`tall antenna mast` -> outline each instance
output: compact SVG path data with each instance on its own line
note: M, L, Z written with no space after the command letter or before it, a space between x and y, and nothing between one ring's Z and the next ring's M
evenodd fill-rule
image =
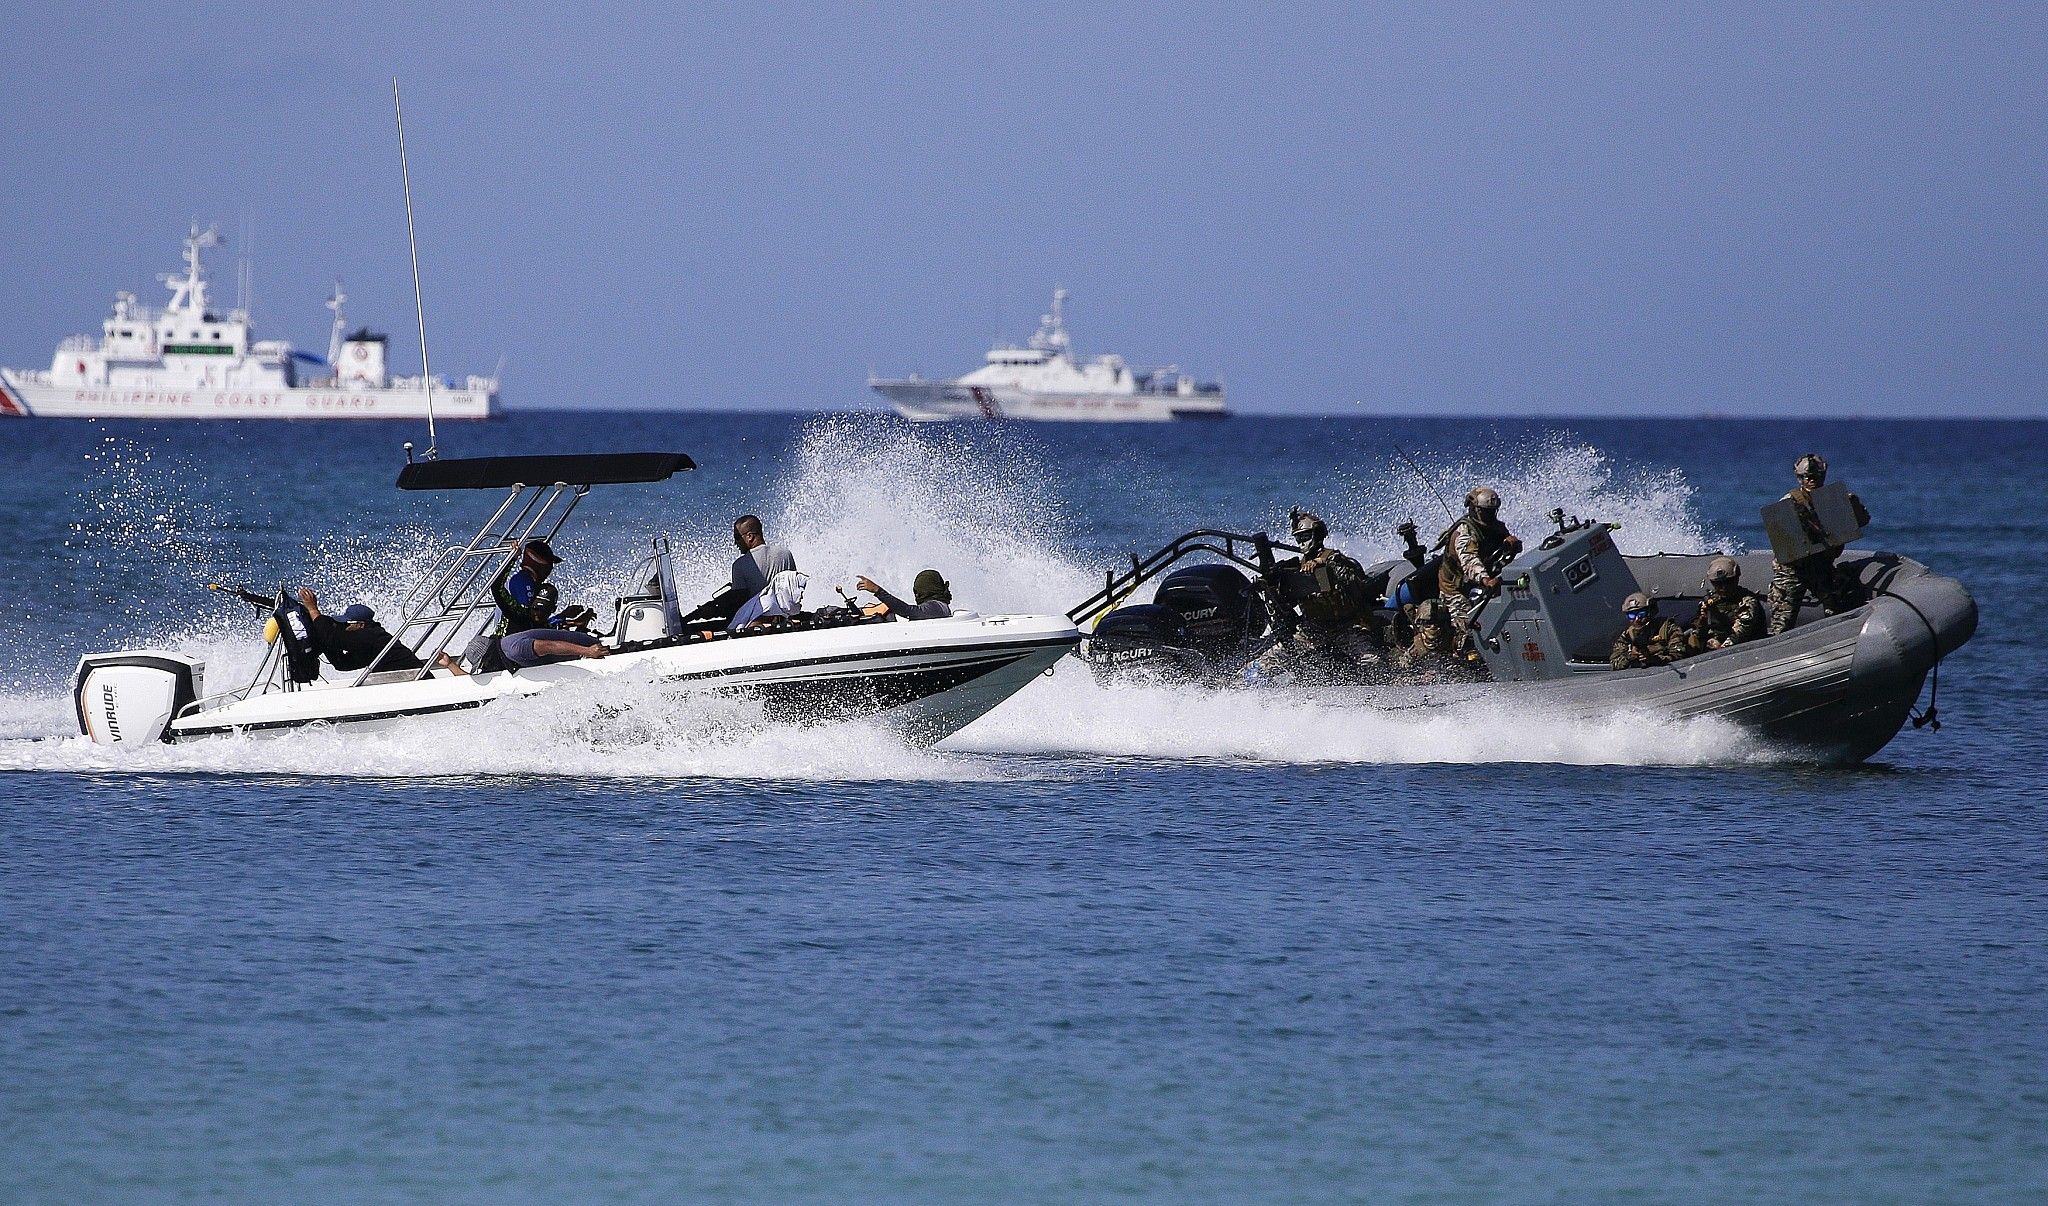
M398 77L393 78L394 115L396 119L416 307L429 433L429 445L423 456L428 460L438 459L438 446L432 397L433 381L428 353L428 343L424 323L424 313L409 181L409 171L405 147Z

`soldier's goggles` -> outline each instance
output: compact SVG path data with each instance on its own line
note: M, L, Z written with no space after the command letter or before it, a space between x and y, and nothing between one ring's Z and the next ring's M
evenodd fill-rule
M1624 613L1626 619L1633 621L1642 619L1646 617L1649 612L1645 609L1632 609Z

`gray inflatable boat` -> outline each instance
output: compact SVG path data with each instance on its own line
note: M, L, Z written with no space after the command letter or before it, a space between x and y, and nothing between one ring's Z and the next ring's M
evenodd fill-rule
M1367 686L1318 689L1336 706L1407 707L1481 697L1520 696L1550 712L1598 716L1636 710L1676 718L1718 716L1733 722L1793 757L1833 764L1861 762L1881 750L1910 719L1918 726L1933 719L1933 706L1916 718L1915 704L1937 663L1971 638L1977 623L1976 603L1962 584L1902 555L1850 549L1837 564L1860 579L1869 601L1849 611L1825 617L1809 602L1786 633L1656 667L1614 671L1608 661L1622 624L1621 603L1636 590L1651 595L1661 616L1687 624L1703 596L1706 565L1717 554L1632 556L1621 553L1605 523L1572 523L1520 555L1500 572L1504 587L1477 611L1477 649L1484 663L1483 681L1393 677ZM1193 532L1106 581L1105 590L1068 615L1095 630L1077 653L1107 675L1202 660L1212 683L1237 679L1224 643L1203 641L1202 623L1229 616L1248 653L1273 640L1268 619L1286 608L1285 571L1274 574L1272 551L1289 547L1261 535ZM1141 581L1200 551L1244 567L1245 604L1235 612L1216 582L1222 565L1189 566L1168 576L1154 603L1113 608ZM1370 566L1367 574L1390 596L1414 566L1401 559ZM1768 584L1773 560L1768 553L1738 556L1745 585ZM1170 615L1183 595L1198 605Z
M1710 555L1625 556L1616 550L1604 524L1569 532L1518 558L1503 572L1504 590L1479 612L1479 650L1495 683L1525 684L1572 710L1644 709L1676 717L1711 715L1729 719L1775 745L1828 763L1854 763L1878 753L1907 723L1931 671L1975 633L1976 603L1961 583L1897 554L1849 550L1837 564L1860 580L1870 601L1849 611L1826 617L1809 603L1787 633L1693 657L1666 666L1616 671L1607 664L1625 596L1639 589L1653 597L1660 615L1685 623L1696 612ZM1738 556L1745 583L1768 583L1773 561L1769 554Z

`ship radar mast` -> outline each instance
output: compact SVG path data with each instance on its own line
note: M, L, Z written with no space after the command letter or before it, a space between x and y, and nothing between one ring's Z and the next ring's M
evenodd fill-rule
M181 278L168 274L160 274L159 280L171 289L172 296L166 308L173 312L182 311L205 316L207 303L207 287L202 268L202 251L223 244L216 225L210 225L203 233L194 220L185 244L186 275Z
M334 315L331 331L328 359L329 366L338 372L339 361L346 325L343 309L346 298L340 278L336 278L332 295L324 304Z
M1053 293L1050 313L1041 316L1041 328L1030 338L1029 345L1033 349L1065 354L1071 343L1063 321L1063 304L1067 296L1066 289L1056 287Z

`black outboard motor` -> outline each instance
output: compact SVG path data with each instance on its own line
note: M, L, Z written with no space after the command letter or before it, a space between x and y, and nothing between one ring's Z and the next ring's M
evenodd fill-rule
M1267 605L1250 578L1230 565L1204 564L1178 568L1161 582L1153 603L1123 606L1102 617L1085 643L1083 656L1102 677L1121 677L1131 672L1188 681L1217 680L1236 676L1248 660L1253 642L1267 631L1271 621Z
M1100 678L1119 678L1135 672L1140 676L1159 676L1178 680L1202 677L1206 660L1194 644L1184 621L1176 610L1155 603L1130 605L1116 609L1101 618L1084 643L1082 655Z
M1265 632L1270 622L1266 605L1249 578L1231 565L1199 564L1179 568L1165 578L1155 594L1155 604L1170 608L1181 617L1192 645L1211 657L1242 659L1250 642Z

